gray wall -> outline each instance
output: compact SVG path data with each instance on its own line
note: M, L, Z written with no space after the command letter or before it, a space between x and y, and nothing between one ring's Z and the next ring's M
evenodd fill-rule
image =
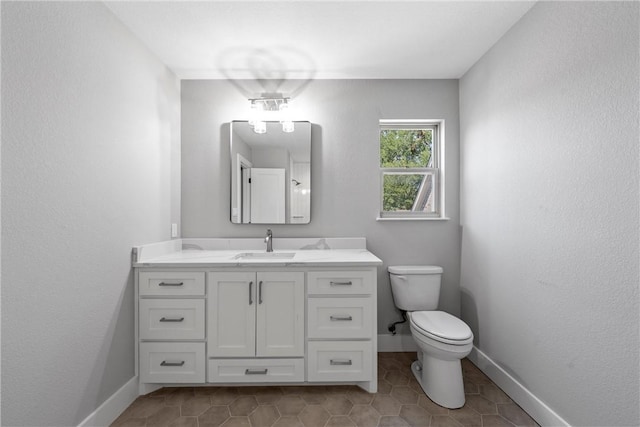
M307 225L271 225L276 240L280 237L366 237L369 249L384 261L379 273L378 331L387 334L387 323L400 318L393 305L386 270L387 265L408 264L434 264L442 266L445 272L441 300L442 309L459 315L459 199L458 84L457 80L318 80L311 83L293 100L294 120L308 120L312 122L312 192L311 223ZM182 81L182 237L259 237L264 235L267 227L262 225L238 225L230 223L230 166L227 122L248 118L248 101L232 83L217 80L197 81ZM440 119L446 119L446 211L450 221L376 221L379 203L379 119Z
M130 269L131 246L169 239L170 222L179 222L179 83L175 76L148 52L100 2L2 2L2 12L2 326L2 425L76 426L134 375L133 284Z
M639 425L639 251L638 247L639 199L638 173L639 169L639 4L635 2L538 2L460 81L461 125L461 196L463 233L461 270L462 318L473 327L476 346L572 425Z

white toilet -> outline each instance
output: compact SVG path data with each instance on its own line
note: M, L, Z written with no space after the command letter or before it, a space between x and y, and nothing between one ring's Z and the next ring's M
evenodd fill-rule
M436 266L388 266L390 277L391 287L396 307L408 313L412 336L418 347L418 360L412 363L411 369L427 396L436 403L444 407L453 409L462 407L465 402L464 388L462 375L461 360L469 354L473 345L473 333L463 321L443 311L437 311L443 268Z

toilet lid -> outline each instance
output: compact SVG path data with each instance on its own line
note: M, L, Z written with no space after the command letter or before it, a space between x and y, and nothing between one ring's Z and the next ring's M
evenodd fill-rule
M443 274L443 268L438 266L422 265L404 265L402 266L388 266L388 272L392 274L403 275L410 275L433 274Z
M411 313L411 320L412 324L426 335L438 340L455 341L460 341L460 345L464 341L468 341L473 338L472 332L468 325L461 320L443 311L418 311Z

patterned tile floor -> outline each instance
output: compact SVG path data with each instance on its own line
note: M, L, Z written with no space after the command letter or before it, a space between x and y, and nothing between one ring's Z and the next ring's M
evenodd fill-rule
M164 388L145 396L141 396L128 407L112 425L112 427L289 427L326 427L361 426L383 427L404 426L458 427L467 426L538 426L530 417L468 360L463 360L466 401L464 408L453 410L443 408L435 404L425 396L410 370L410 364L416 357L416 353L379 353L379 385L377 394L370 394L354 386L277 386L255 387L200 387Z

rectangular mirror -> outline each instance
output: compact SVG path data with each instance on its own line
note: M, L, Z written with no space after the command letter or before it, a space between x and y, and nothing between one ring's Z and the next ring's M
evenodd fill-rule
M310 220L311 182L311 123L306 121L295 121L293 132L284 132L282 124L276 121L266 123L266 132L257 134L247 121L233 121L230 126L231 180L231 222L238 224L308 224Z

